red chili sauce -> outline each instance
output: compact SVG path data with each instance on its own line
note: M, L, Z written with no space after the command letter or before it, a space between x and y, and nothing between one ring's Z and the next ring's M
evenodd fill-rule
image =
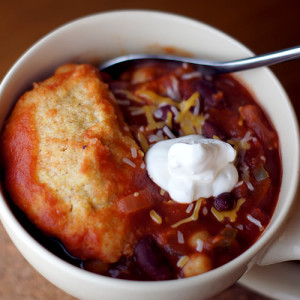
M108 265L100 261L82 261L68 254L60 242L44 236L31 224L21 212L17 211L19 218L26 228L46 247L57 255L71 263L87 270L107 276L117 278L139 280L163 280L187 277L203 273L220 266L232 260L249 248L260 236L268 224L275 208L280 188L282 173L278 137L268 118L248 90L231 75L203 76L190 65L152 62L145 64L139 64L123 73L118 79L113 79L107 74L101 74L113 93L133 136L145 153L152 144L162 140L192 134L200 134L207 138L220 139L232 145L237 150L236 166L239 173L239 182L231 192L205 199L200 199L191 204L179 204L172 200L167 193L147 178L141 178L141 186L147 186L144 190L119 200L118 206L129 218L137 240L133 257L125 257L116 263Z
M199 200L190 205L176 203L170 199L169 194L156 186L153 204L149 207L125 207L131 215L133 227L147 237L137 245L134 258L116 264L107 272L107 276L126 278L153 280L187 277L205 272L229 262L249 248L260 236L268 224L277 202L282 174L277 134L267 117L248 90L231 75L211 76L204 76L188 64L179 65L154 62L146 64L139 64L122 74L118 80L108 79L108 83L123 113L130 130L145 153L151 145L161 140L191 134L200 134L208 138L217 138L229 143L237 150L237 158L235 164L239 173L239 182L231 193L225 193L218 196Z

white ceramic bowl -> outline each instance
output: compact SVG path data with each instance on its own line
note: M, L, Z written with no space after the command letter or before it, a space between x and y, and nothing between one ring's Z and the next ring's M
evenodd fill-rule
M137 282L109 278L87 272L66 263L44 248L26 232L13 215L3 194L0 198L0 217L9 235L19 250L33 267L55 285L74 296L81 299L123 300L182 299L204 299L220 292L232 284L252 265L258 261L266 249L279 234L279 230L286 221L295 197L299 176L299 140L298 125L289 101L280 84L268 69L262 68L237 74L247 85L263 108L267 111L279 134L283 165L283 180L278 204L270 225L261 237L250 249L228 264L204 274L190 278L163 282ZM164 47L170 47L188 52L196 57L219 60L236 59L252 55L251 51L228 36L202 23L176 15L149 11L116 11L93 15L70 23L54 31L35 44L18 60L5 77L0 88L0 124L2 124L19 95L32 85L33 81L40 80L51 74L60 65L67 62L99 62L125 53L162 52Z

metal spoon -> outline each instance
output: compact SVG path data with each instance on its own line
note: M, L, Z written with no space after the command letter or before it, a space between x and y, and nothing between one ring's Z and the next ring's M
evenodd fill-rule
M245 70L266 66L268 66L293 59L300 58L300 46L290 48L244 59L229 61L222 61L218 62L207 60L176 56L164 54L130 54L114 58L105 62L100 66L100 70L112 74L118 74L133 63L137 61L156 60L165 60L167 61L187 63L195 65L203 75L211 75L225 73L230 73Z

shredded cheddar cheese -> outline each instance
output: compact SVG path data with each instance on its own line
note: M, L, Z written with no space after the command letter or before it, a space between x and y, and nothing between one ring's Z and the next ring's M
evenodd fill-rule
M132 115L137 115L144 114L147 120L148 125L144 128L148 131L158 130L163 128L167 128L170 130L163 130L169 139L175 137L171 131L174 122L180 125L180 135L201 134L202 125L205 121L206 117L198 114L200 105L200 93L198 92L193 93L186 101L177 102L166 96L161 96L150 90L141 89L134 92L135 94L123 90L119 91L127 95L128 98L137 102L145 104L145 102L149 104L141 106L131 107L129 109ZM164 105L170 105L171 107L167 114L165 121L156 121L158 113L157 108ZM193 107L197 109L192 112L191 109ZM151 137L153 137L152 133Z
M194 115L192 112L188 111L187 111L184 117L180 122L180 125L183 135L193 134L198 133L196 134L201 134L201 129L206 117L202 115ZM177 123L177 121L175 118L175 122Z
M145 113L147 120L148 124L147 128L148 130L152 130L161 128L165 125L164 122L156 122L153 117L154 109L154 107L146 105L142 107Z
M182 268L186 265L189 260L189 257L187 256L183 256L178 260L177 265L177 267Z
M182 135L187 135L194 134L195 132L194 127L192 123L189 118L184 118L181 122L181 127Z
M146 102L144 101L131 92L132 91L121 89L117 89L114 91L117 95L118 93L123 94L129 99L138 103L142 103Z
M160 191L160 195L162 196L167 192L165 190L161 188Z
M228 144L229 143L234 146L235 150L238 151L241 149L244 150L248 150L252 147L251 146L249 142L252 138L253 139L250 132L248 131L245 135L241 140L233 139L228 140Z
M160 215L154 210L152 209L150 212L150 216L154 222L156 222L158 224L162 224L162 219Z
M192 221L196 221L198 219L199 215L199 211L201 207L202 201L205 199L203 198L199 198L196 202L196 204L193 212L192 215L187 218L183 219L176 223L171 226L172 228L176 228L181 225L188 222Z
M179 109L180 107L180 112L176 118L176 122L181 122L184 118L187 113L192 106L195 106L196 102L196 101L199 97L200 96L199 92L194 92L191 97L185 101L180 102Z
M172 113L170 110L167 114L166 124L171 130L172 128Z
M221 140L217 135L213 135L213 139Z
M138 97L143 98L151 104L161 105L163 104L167 104L172 105L176 107L178 107L178 103L174 101L170 98L161 96L152 91L148 90L138 90L135 92Z
M148 142L146 138L143 134L144 133L138 132L137 137L144 152L145 154L149 148L149 146Z

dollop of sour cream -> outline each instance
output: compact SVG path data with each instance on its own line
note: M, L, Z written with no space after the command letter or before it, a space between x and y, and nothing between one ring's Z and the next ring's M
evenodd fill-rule
M166 140L158 142L151 147L146 154L146 168L150 177L158 186L167 191L173 200L180 203L190 203L202 197L206 198L218 195L225 192L230 192L234 187L238 181L238 173L234 163L236 156L236 151L230 144L216 139L207 139L200 135L189 135L183 137Z

